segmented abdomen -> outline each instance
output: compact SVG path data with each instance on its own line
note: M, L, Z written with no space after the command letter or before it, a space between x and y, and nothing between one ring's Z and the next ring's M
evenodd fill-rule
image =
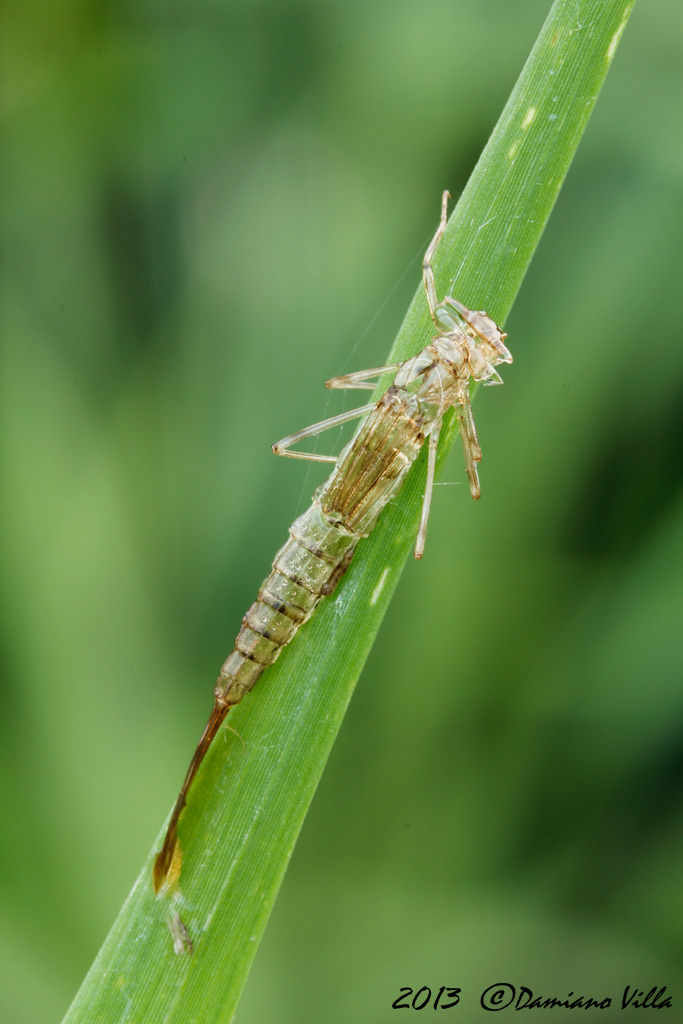
M222 667L215 688L216 701L227 707L236 704L255 684L266 667L274 663L283 648L293 637L300 626L310 618L321 598L332 593L349 563L359 537L339 524L331 524L322 513L318 500L291 525L289 539L274 558L272 570L259 589L257 599L246 614L236 640L235 648Z
M320 498L322 510L330 522L342 522L345 528L360 536L368 536L374 527L380 512L399 491L406 475L424 443L423 416L416 398L405 388L392 385L369 414L348 446L341 452L334 472L322 487Z
M253 687L266 667L274 663L284 646L291 641L300 626L310 618L321 598L332 593L348 565L358 540L370 533L382 509L400 488L424 441L418 404L406 389L391 387L361 425L354 437L341 454L332 474L322 486L310 508L291 525L289 539L274 558L272 571L260 587L257 598L245 616L233 651L222 667L215 689L216 702L226 708L238 703Z

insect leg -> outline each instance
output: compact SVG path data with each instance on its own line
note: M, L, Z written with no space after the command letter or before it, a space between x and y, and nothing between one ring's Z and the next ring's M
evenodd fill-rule
M326 387L333 389L364 389L373 390L376 384L370 382L371 380L389 372L396 372L400 367L401 363L397 363L361 371L354 372L331 379L326 382Z
M480 487L476 463L480 461L482 455L476 432L476 428L471 408L469 393L465 386L461 393L459 402L455 409L462 440L467 474L469 479L471 495L476 501L480 496Z
M276 454L299 459L320 462L336 463L337 457L288 450L291 446L308 437L317 435L325 430L338 426L356 418L362 417L374 409L376 402L365 405L312 425L284 438L273 445L272 450Z
M423 262L423 280L430 312L433 320L438 325L435 313L438 302L436 293L433 269L431 262L447 225L447 206L450 195L448 191L444 191L442 197L442 207L440 220L435 234L425 254Z
M438 419L429 437L428 446L428 462L426 482L423 502L421 520L416 542L414 557L419 560L423 556L433 488L436 463L436 456L442 419Z

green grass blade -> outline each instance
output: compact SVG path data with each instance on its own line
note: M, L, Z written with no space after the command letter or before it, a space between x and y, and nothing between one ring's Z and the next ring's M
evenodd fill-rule
M399 498L384 515L372 539L361 544L346 579L258 684L257 691L230 715L229 723L242 738L226 730L217 739L193 788L178 832L184 853L181 896L155 898L150 882L153 851L66 1017L68 1024L107 1024L121 1020L159 1024L230 1021L294 845L354 687L414 541L424 478L423 458ZM553 8L497 126L455 210L437 256L437 293L444 294L452 281L454 295L504 322L540 237L608 69L634 0L557 1ZM392 353L392 360L420 350L432 334L422 287L418 288ZM193 956L176 956L165 922L176 912L181 915L194 944ZM185 767L183 752L178 753L178 782ZM438 214L439 195L434 195L434 222ZM479 71L487 73L480 54Z

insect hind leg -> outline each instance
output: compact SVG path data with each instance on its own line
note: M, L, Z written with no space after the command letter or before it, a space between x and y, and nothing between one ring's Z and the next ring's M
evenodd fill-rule
M309 437L315 436L326 430L343 424L353 419L362 417L372 411L375 407L375 402L365 405L312 425L284 438L272 445L272 449L275 454L287 457L317 462L337 463L337 456L330 456L294 451L290 451L291 446Z
M401 362L387 365L366 370L358 371L330 379L326 383L326 387L333 389L362 389L373 390L377 386L372 381L386 373L395 372L402 366Z

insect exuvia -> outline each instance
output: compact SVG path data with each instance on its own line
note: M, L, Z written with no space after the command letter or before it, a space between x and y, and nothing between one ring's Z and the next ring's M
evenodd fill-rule
M331 474L315 493L311 507L290 526L289 539L276 555L270 572L242 623L234 649L222 667L215 687L213 709L189 766L169 822L163 845L154 863L153 884L157 893L169 878L175 878L181 865L176 828L195 774L230 708L242 700L314 611L322 598L333 592L347 568L359 541L371 533L383 509L399 490L426 440L428 444L428 470L414 557L422 558L433 487L438 441L444 413L453 406L459 424L471 494L476 500L480 495L477 467L481 454L470 404L470 381L501 383L495 365L513 360L504 343L505 336L486 313L472 311L451 296L437 300L432 261L446 226L448 193L444 191L439 225L423 259L423 278L429 310L438 331L421 353L400 363L343 375L327 382L328 388L374 389L373 381L385 373L394 372L393 382L379 400L305 428L273 445L275 454L335 464ZM293 444L361 416L362 421L353 437L337 457L290 451Z

